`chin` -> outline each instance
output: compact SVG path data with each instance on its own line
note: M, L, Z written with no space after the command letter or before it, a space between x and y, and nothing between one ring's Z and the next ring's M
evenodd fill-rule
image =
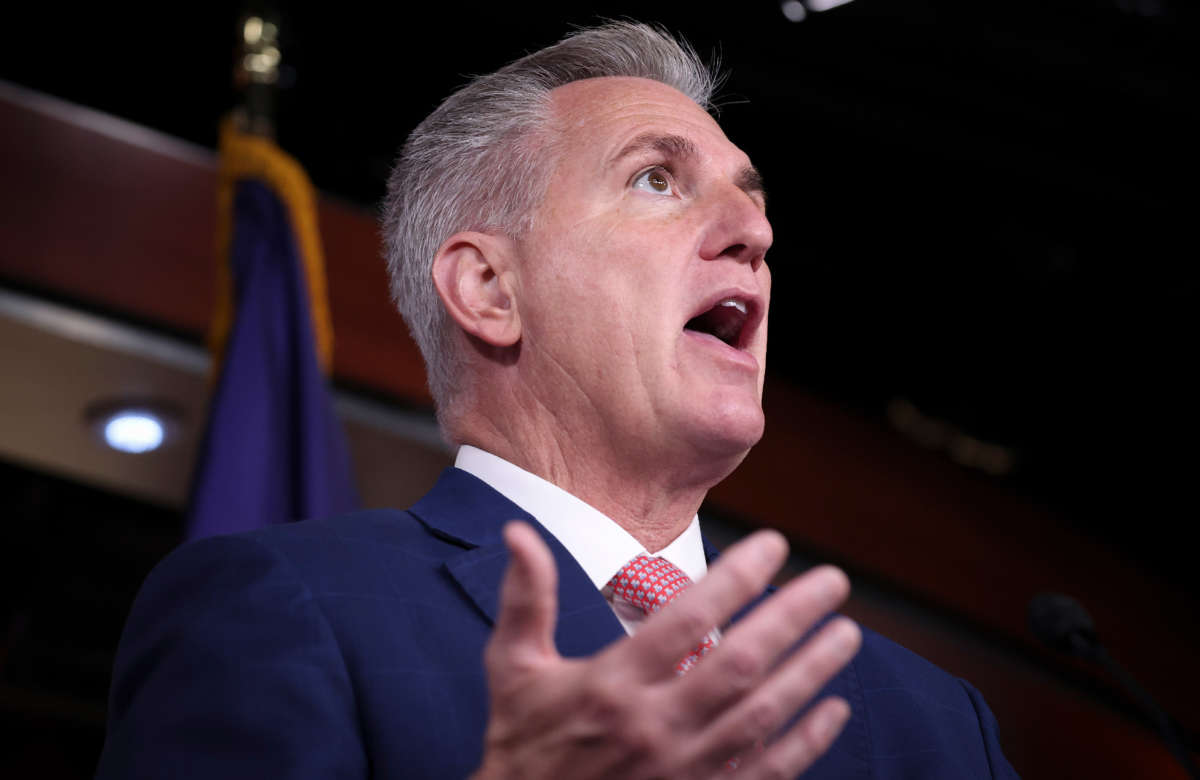
M718 405L708 408L694 433L693 446L697 456L701 457L724 477L740 464L750 450L762 437L765 425L765 419L760 405L756 402L752 404L740 403Z

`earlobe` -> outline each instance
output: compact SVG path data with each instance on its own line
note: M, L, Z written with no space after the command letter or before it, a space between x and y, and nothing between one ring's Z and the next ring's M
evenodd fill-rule
M507 238L473 231L465 231L448 238L435 256L432 271L433 281L447 312L464 331L493 346L508 347L518 343L521 333L520 320L511 284L510 264L512 253L511 243Z

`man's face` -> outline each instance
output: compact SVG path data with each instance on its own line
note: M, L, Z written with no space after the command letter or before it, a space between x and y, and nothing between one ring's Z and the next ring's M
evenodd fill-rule
M574 82L551 93L559 153L545 199L533 216L532 228L519 245L518 271L522 378L572 441L642 463L662 458L728 460L730 470L762 435L761 394L765 368L770 275L763 258L772 241L761 184L747 156L729 141L715 121L686 96L658 82L635 78L600 78Z

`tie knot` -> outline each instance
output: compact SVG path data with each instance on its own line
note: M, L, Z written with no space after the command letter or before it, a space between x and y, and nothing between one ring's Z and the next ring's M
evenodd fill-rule
M640 554L623 566L609 582L614 598L619 598L640 608L648 615L656 612L676 597L692 584L691 579L680 569L664 558Z

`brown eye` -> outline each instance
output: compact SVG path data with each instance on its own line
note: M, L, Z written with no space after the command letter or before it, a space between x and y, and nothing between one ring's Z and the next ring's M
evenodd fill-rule
M664 194L669 195L674 194L671 182L668 177L665 171L660 168L656 168L645 172L638 176L634 183L634 188L646 190L658 194Z

